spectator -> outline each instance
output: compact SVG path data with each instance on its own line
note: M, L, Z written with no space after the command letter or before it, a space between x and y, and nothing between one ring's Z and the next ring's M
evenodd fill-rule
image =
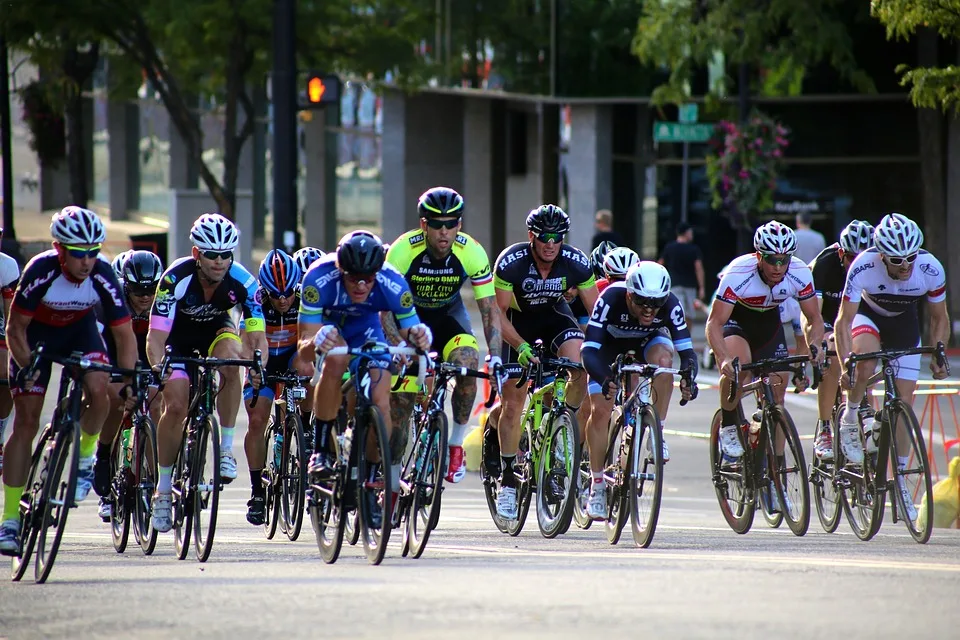
M801 211L796 216L796 231L797 249L794 255L801 259L804 263L809 264L826 246L824 235L810 228L812 217L809 211Z
M613 220L613 216L611 211L607 209L598 210L595 217L595 232L591 244L591 251L597 247L602 241L610 241L619 246L625 246L623 239L618 233L612 230Z
M702 251L693 241L693 232L691 226L682 222L677 225L675 240L668 243L665 247L659 262L666 267L670 275L672 284L672 292L677 296L687 317L691 317L695 308L695 300L703 300L705 293L704 272Z

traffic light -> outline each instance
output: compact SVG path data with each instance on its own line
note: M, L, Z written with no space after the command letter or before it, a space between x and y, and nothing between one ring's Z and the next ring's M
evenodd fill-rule
M306 84L302 91L303 101L302 108L315 108L327 104L334 103L338 103L340 99L340 82L338 77L334 74L324 74L313 72L306 75Z

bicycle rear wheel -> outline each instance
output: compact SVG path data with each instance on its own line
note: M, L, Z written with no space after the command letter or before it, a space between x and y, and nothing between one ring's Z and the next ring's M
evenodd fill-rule
M306 480L305 441L301 417L297 412L288 412L284 422L284 442L282 452L280 489L279 494L284 533L290 541L296 541L301 533L303 521Z
M585 530L590 528L593 522L586 512L586 506L581 499L581 495L585 488L590 487L591 476L589 460L589 449L585 446L581 446L581 457L578 469L577 485L574 490L576 498L575 497L572 515L572 519L578 528Z
M607 448L604 469L604 480L607 492L607 517L605 521L605 529L609 543L614 546L618 543L629 517L628 479L629 469L630 442L633 436L625 426L625 418L622 411L610 432ZM613 470L613 478L608 475L608 469Z
M126 550L130 529L130 507L132 503L131 496L133 491L131 470L125 463L124 430L122 426L118 429L111 446L111 454L110 458L112 482L108 499L111 503L111 537L115 551L122 554Z
M151 515L152 496L157 485L158 474L156 429L150 416L143 416L135 429L137 441L136 448L138 459L134 461L135 500L133 514L135 535L144 555L151 555L155 549L158 533L153 527Z
M20 554L12 558L12 581L17 582L21 580L27 569L35 547L38 533L37 523L42 515L42 499L44 486L39 480L47 475L50 461L49 455L52 451L53 432L48 423L42 432L32 455L30 468L20 501L20 519L21 523L20 540Z
M893 492L898 516L904 521L908 531L915 541L924 545L931 536L933 524L933 509L932 484L922 432L912 408L901 400L897 400L890 411L889 422L891 430L890 467L894 483ZM898 459L905 459L901 466ZM902 426L903 438L899 435Z
M641 548L647 548L652 541L657 525L662 495L664 465L662 443L662 427L655 410L652 406L646 405L636 420L639 437L632 438L630 453L630 464L627 483L632 533L636 545Z
M427 428L427 442L416 442L411 455L416 456L417 466L415 473L410 506L406 522L409 550L413 558L419 558L425 549L430 533L435 526L439 516L446 463L448 421L444 413L435 413L430 415L430 423Z
M497 500L497 490L498 480L501 473L501 460L497 430L490 426L488 417L488 421L484 428L481 446L481 457L480 472L485 498L492 521L501 533L507 533L507 521L499 517L496 506Z
M72 420L67 424L62 424L56 428L55 442L47 471L47 476L41 500L43 506L41 518L38 523L40 527L37 539L35 573L35 581L39 584L44 583L52 570L65 528L70 508L75 505L75 496L78 472L80 428L78 422Z
M280 426L276 422L275 414L271 414L264 435L266 456L264 468L261 474L261 483L263 487L265 502L264 506L265 518L262 526L266 539L270 541L274 538L280 518L280 504L277 498L278 488L277 478L281 472L282 464L282 455L278 465L275 454L278 435L282 438Z
M390 455L388 439L383 419L378 408L373 405L367 405L365 420L358 420L355 429L353 446L358 447L357 464L357 500L360 513L360 527L364 550L369 563L375 565L379 565L384 556L391 531L392 490L390 472ZM367 457L375 457L376 462L369 461Z
M198 427L196 448L193 453L193 466L190 478L193 496L194 518L193 528L195 548L198 562L206 562L212 550L217 521L219 497L222 490L222 482L220 474L220 443L217 421L213 416L208 416Z
M792 533L797 536L804 536L809 527L810 513L809 485L806 476L806 464L802 446L791 416L783 406L777 405L769 412L772 419L768 433L771 433L770 446L782 437L784 441L783 455L776 455L773 466L775 472L773 479L781 513Z
M710 455L711 473L718 501L723 517L734 532L745 535L750 529L753 522L756 505L754 491L748 487L746 465L742 456L738 461L730 463L724 461L719 439L719 433L721 425L721 413L719 409L715 414L711 423L710 438Z
M193 502L196 497L191 485L190 473L191 468L187 459L187 435L184 431L177 458L172 474L174 531L174 538L176 555L179 560L184 560L189 552L193 525Z
M843 454L843 448L839 445L839 420L834 423L834 435L833 433L835 467L841 503L844 514L855 536L862 541L867 541L873 538L879 530L882 518L884 500L878 500L874 482L875 475L874 466L874 456L865 453L863 463L859 465L848 463ZM844 411L842 405L840 411Z
M575 414L565 407L552 421L549 414L545 416L540 427L545 436L541 442L541 447L538 453L536 510L538 526L543 537L550 539L564 532L569 526L577 496L579 465L581 457L581 447L578 423Z
M774 510L775 502L776 490L773 479L776 472L774 462L771 455L765 455L766 469L769 480L761 488L757 493L757 500L759 509L767 523L772 528L779 528L784 520L781 510Z
M534 468L531 448L533 423L528 421L522 432L515 463L515 473L517 484L517 495L518 517L516 521L506 521L506 532L511 536L518 536L523 528L528 515L533 492L538 490L534 485Z

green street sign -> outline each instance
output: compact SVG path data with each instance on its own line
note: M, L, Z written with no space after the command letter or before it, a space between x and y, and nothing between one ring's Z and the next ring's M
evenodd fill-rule
M713 123L699 124L655 121L653 129L653 137L655 142L686 142L703 143L708 141L714 133L715 126Z

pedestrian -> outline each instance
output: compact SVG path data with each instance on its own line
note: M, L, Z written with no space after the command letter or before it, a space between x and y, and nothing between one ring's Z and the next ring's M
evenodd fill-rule
M699 307L695 302L704 298L705 292L703 257L700 247L693 242L693 231L689 224L682 222L677 225L676 232L676 239L668 243L665 247L659 262L666 267L670 275L672 284L672 291L680 301L686 317L693 317L693 311Z
M597 247L602 241L610 241L619 246L625 246L623 239L617 232L612 230L613 222L613 215L611 211L607 209L602 209L596 212L595 219L595 232L591 244L591 251Z
M797 244L797 248L794 255L799 258L806 264L812 262L826 246L825 238L822 234L810 228L812 221L812 214L808 211L802 211L796 214L796 229L795 233Z

